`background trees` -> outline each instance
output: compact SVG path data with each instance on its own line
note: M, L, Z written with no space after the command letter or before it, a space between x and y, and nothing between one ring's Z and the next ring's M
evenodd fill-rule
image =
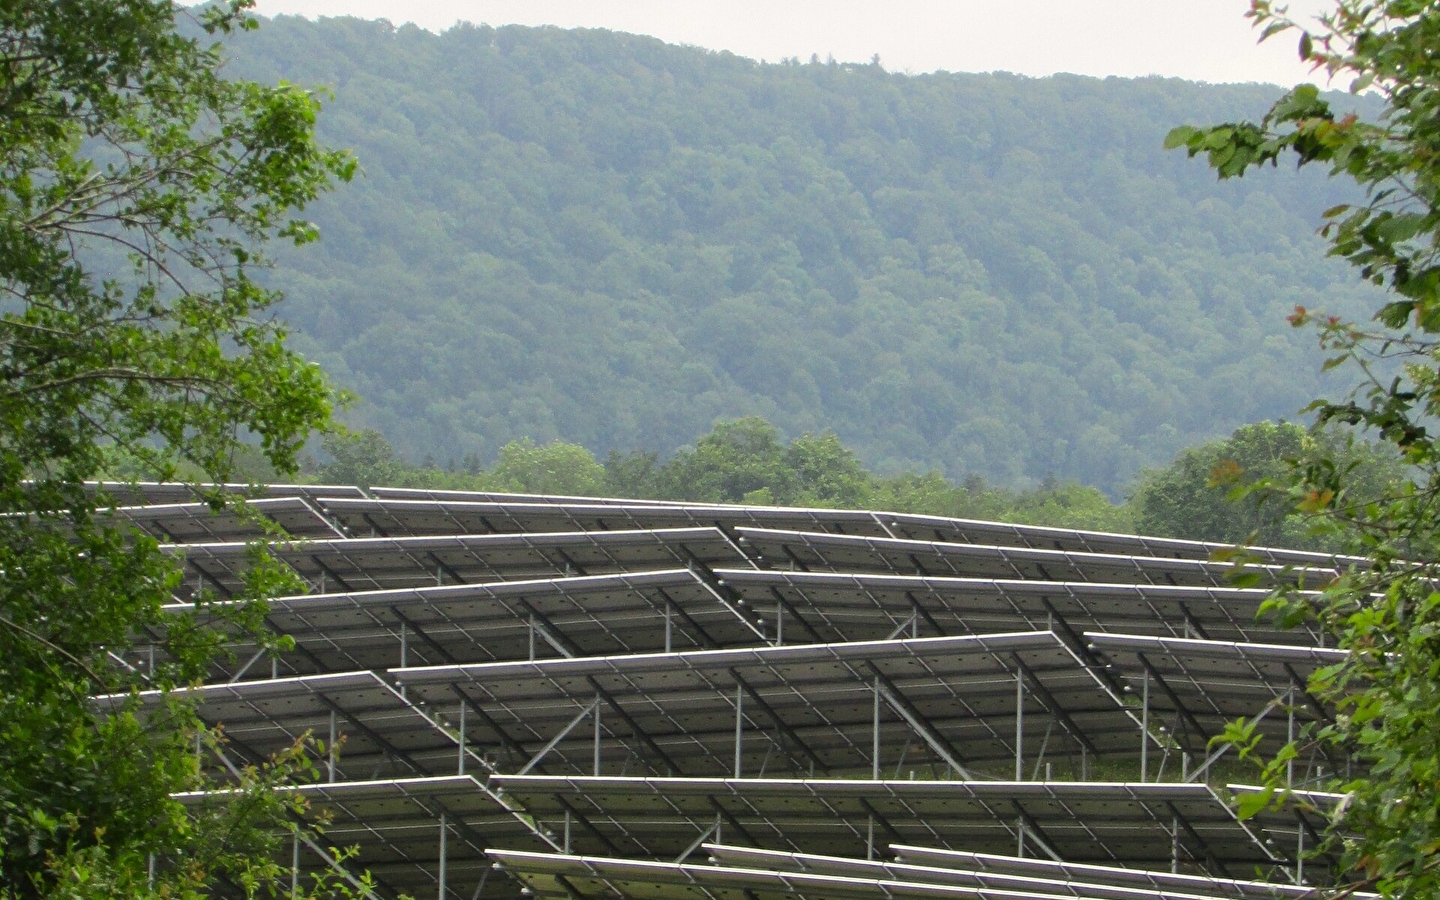
M116 525L100 511L108 501L84 484L123 457L148 471L171 475L182 466L210 481L229 477L244 436L275 469L292 469L298 447L331 411L331 391L318 369L285 347L285 331L268 316L279 294L255 281L260 245L275 237L296 245L314 239L314 226L291 217L337 178L349 178L353 161L314 142L316 99L304 90L223 80L214 41L179 36L174 19L189 16L167 0L18 0L0 8L0 552L0 889L5 897L199 895L217 878L264 883L276 874L268 852L285 805L262 788L292 764L246 778L245 804L220 804L192 818L169 797L174 790L204 786L193 747L213 740L180 703L143 716L130 691L180 686L200 677L222 637L190 613L166 612L178 570L155 543ZM278 570L256 567L250 599L220 615L221 628L261 632L258 602L288 585ZM167 649L152 672L114 666L106 650L123 646L138 628L168 635ZM243 2L208 7L187 25L195 33L228 34L248 27ZM114 703L95 704L91 696L117 693Z
M388 435L407 459L493 458L517 438L578 443L600 455L642 447L668 457L722 421L757 415L777 425L784 441L830 429L869 469L884 475L935 469L956 483L973 473L1012 489L1037 486L1047 474L1096 486L1118 499L1136 472L1247 422L1289 416L1323 389L1314 343L1283 323L1293 306L1333 302L1358 313L1377 296L1336 262L1324 263L1314 218L1357 192L1309 171L1221 185L1160 145L1173 122L1261 115L1279 89L1180 82L940 73L911 77L872 66L767 64L605 31L459 27L440 35L346 18L312 22L280 17L234 47L236 73L333 86L321 134L361 154L366 177L312 207L328 238L318 248L281 260L300 346L364 399L351 421Z

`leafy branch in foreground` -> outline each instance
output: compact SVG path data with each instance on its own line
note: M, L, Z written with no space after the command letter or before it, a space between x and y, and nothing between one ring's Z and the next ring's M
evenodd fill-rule
M18 0L0 5L0 898L201 896L224 880L251 894L289 892L274 866L274 844L301 810L264 788L305 773L294 758L213 780L192 749L209 732L174 690L200 680L228 637L239 633L273 645L263 626L263 599L289 587L285 572L258 556L246 599L214 609L203 594L189 611L169 607L180 576L175 558L104 511L110 499L86 485L117 452L139 459L164 476L183 466L206 481L226 481L243 440L255 442L277 471L291 471L304 438L328 421L333 394L321 371L285 347L285 330L269 316L280 296L253 280L269 239L308 243L316 230L294 215L355 166L347 154L318 146L313 133L319 101L304 90L225 80L218 46L177 32L177 19L213 40L253 26L242 0L189 11L167 0ZM141 632L163 645L154 669L123 664L119 652ZM236 791L193 816L172 794L222 786ZM135 699L146 689L165 692L157 706ZM101 706L90 699L104 693L119 699ZM210 493L216 507L234 502Z
M1440 708L1440 598L1435 588L1440 571L1440 457L1433 431L1440 402L1440 153L1440 6L1412 0L1340 0L1335 9L1305 28L1265 0L1255 0L1249 14L1265 38L1299 30L1299 55L1330 76L1384 101L1383 114L1373 121L1336 113L1315 87L1301 84L1276 103L1262 121L1174 129L1166 144L1206 158L1223 179L1284 158L1322 167L1365 188L1365 202L1333 207L1324 214L1329 253L1354 265L1363 277L1386 289L1386 300L1368 327L1297 308L1291 324L1317 327L1331 367L1344 366L1358 375L1360 385L1345 398L1313 403L1318 428L1334 421L1354 426L1393 446L1407 465L1409 477L1377 498L1356 496L1351 469L1331 455L1300 464L1284 489L1293 508L1321 517L1353 539L1369 559L1368 565L1342 575L1314 596L1282 591L1265 608L1287 623L1316 618L1352 653L1345 662L1319 671L1310 679L1309 691L1339 709L1335 723L1316 728L1276 754L1249 748L1262 765L1266 792L1243 811L1296 800L1285 791L1285 762L1321 745L1351 756L1364 776L1330 775L1317 786L1346 795L1332 815L1331 848L1339 848L1352 886L1375 887L1387 896L1434 896L1440 889L1440 744L1434 739Z

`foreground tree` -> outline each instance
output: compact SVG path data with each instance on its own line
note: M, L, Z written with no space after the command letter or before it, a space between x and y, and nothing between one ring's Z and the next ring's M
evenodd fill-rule
M1347 465L1324 457L1298 467L1287 490L1296 508L1350 534L1370 563L1333 581L1316 598L1282 593L1269 606L1288 621L1317 617L1353 652L1346 663L1317 673L1309 687L1342 710L1336 722L1279 751L1257 747L1242 727L1231 733L1258 757L1267 758L1267 790L1242 802L1245 813L1288 800L1283 789L1286 763L1312 741L1337 745L1364 763L1365 778L1332 778L1318 786L1347 795L1334 814L1333 844L1342 849L1348 876L1389 896L1430 897L1440 893L1440 697L1440 644L1434 636L1440 623L1440 506L1440 453L1433 431L1440 407L1440 126L1440 6L1414 0L1341 0L1335 10L1304 28L1263 0L1254 0L1250 14L1265 38L1299 30L1299 55L1333 78L1349 80L1352 92L1370 92L1385 103L1376 122L1336 113L1314 87L1302 84L1280 100L1261 122L1174 129L1166 144L1204 155L1223 178L1283 159L1328 167L1334 176L1352 179L1366 190L1364 202L1330 209L1321 233L1329 242L1331 255L1348 260L1366 278L1386 289L1386 299L1368 327L1296 309L1294 325L1317 324L1323 344L1332 354L1326 366L1348 365L1360 378L1360 387L1343 399L1313 404L1320 427L1332 421L1357 426L1393 446L1410 468L1405 484L1370 503L1356 497Z
M292 217L336 178L350 178L353 161L314 142L316 99L306 91L223 80L216 38L252 26L242 0L191 13L167 0L11 0L0 5L0 383L0 897L199 896L220 879L260 892L280 889L271 853L287 808L263 788L305 766L299 755L242 777L244 803L224 803L190 815L169 797L175 790L207 787L194 752L196 741L222 749L181 703L142 716L135 690L181 686L200 678L221 644L222 631L162 610L179 578L175 563L151 541L103 514L107 497L85 487L117 452L164 476L182 466L209 481L226 481L242 438L253 441L277 471L293 471L297 448L329 416L332 392L320 371L286 349L284 329L266 317L278 295L252 279L265 240L310 241L315 229ZM281 569L259 562L251 602L226 608L227 627L260 634L262 597L290 588ZM116 666L113 653L141 629L164 635L166 644L153 673Z

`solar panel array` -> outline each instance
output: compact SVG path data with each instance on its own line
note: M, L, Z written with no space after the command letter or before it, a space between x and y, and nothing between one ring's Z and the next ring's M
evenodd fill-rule
M325 866L324 845L359 847L351 866L371 872L377 895L457 900L508 897L942 897L1288 897L1331 878L1333 861L1315 852L1323 825L1311 812L1285 811L1242 822L1234 812L1233 783L1249 774L1210 740L1236 719L1253 720L1273 745L1333 712L1303 690L1309 673L1342 658L1320 632L1278 629L1256 619L1269 586L1313 586L1360 560L1270 548L1252 554L1261 587L1235 589L1207 543L898 514L322 486L276 486L248 503L249 513L215 512L176 487L117 485L115 515L164 542L186 568L174 603L187 607L199 590L227 599L241 589L249 541L262 540L309 585L305 594L272 598L268 623L295 643L277 658L244 644L194 693L203 719L224 726L226 744L209 763L218 769L262 761L308 732L327 743L319 782L296 787L330 823L296 850L300 868ZM1305 791L1350 761L1316 754L1293 765L1293 785ZM143 671L156 652L141 639L124 660ZM266 536L265 522L281 525L289 537Z

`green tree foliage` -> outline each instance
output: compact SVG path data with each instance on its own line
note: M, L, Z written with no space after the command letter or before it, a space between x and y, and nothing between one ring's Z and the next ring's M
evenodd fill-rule
M586 447L558 442L540 446L528 439L506 445L488 470L472 459L457 470L406 464L379 432L369 431L328 436L324 445L333 460L323 465L311 464L308 476L318 482L451 489L830 508L866 508L1122 532L1132 530L1130 506L1113 504L1099 489L1051 479L1032 489L1017 491L990 485L976 475L955 486L937 472L883 477L864 469L857 456L832 433L804 434L786 444L772 424L758 417L718 422L711 431L664 462L655 451L611 452L602 465Z
M1322 670L1310 680L1312 694L1338 704L1341 716L1285 749L1256 747L1248 730L1238 725L1230 735L1263 762L1267 789L1241 805L1246 814L1284 798L1286 764L1314 743L1340 745L1363 761L1364 777L1333 777L1318 786L1347 795L1333 815L1335 842L1360 886L1374 886L1387 896L1430 897L1440 891L1440 750L1435 739L1440 713L1440 646L1434 637L1440 618L1440 519L1434 500L1440 492L1440 454L1432 431L1440 399L1440 160L1440 73L1434 49L1440 45L1440 6L1402 0L1340 0L1332 12L1301 30L1298 52L1320 70L1384 101L1379 117L1347 116L1309 86L1299 86L1280 100L1261 121L1175 129L1167 143L1206 157L1224 179L1266 164L1291 159L1365 188L1364 198L1326 211L1323 233L1332 255L1348 261L1386 292L1370 326L1296 309L1293 324L1316 323L1332 364L1361 376L1360 388L1337 401L1316 401L1317 420L1358 425L1394 449L1409 467L1407 480L1375 501L1357 489L1350 465L1330 454L1300 465L1287 492L1296 508L1350 534L1369 557L1368 564L1333 581L1317 596L1282 594L1271 605L1288 622L1317 617L1352 653L1347 662ZM1266 37L1299 27L1264 0L1255 0L1251 15Z
M1286 478L1295 467L1312 460L1333 459L1351 471L1351 492L1374 500L1401 482L1404 473L1398 458L1382 446L1347 440L1348 434L1333 429L1312 431L1294 423L1261 422L1240 427L1228 438L1186 449L1166 468L1144 472L1131 499L1135 512L1135 526L1138 533L1238 544L1341 550L1344 542L1314 517L1297 511L1285 498L1254 488Z
M1222 185L1160 146L1169 122L1261 115L1279 89L1136 80L939 73L906 77L872 65L770 64L603 31L458 26L440 35L361 20L280 18L234 47L237 73L334 87L322 134L360 153L367 177L312 209L328 238L319 248L280 260L301 347L365 399L353 421L389 435L407 458L490 458L515 437L578 443L599 454L647 447L668 457L719 421L760 415L780 427L784 441L830 429L875 473L936 470L956 483L972 473L1013 489L1051 474L1120 495L1135 473L1246 422L1288 416L1325 388L1312 342L1282 322L1295 304L1364 310L1377 292L1350 281L1343 263L1316 264L1315 215L1357 193L1307 170Z
M302 756L244 775L237 799L189 815L169 794L208 785L197 765L193 742L219 746L181 703L143 714L130 693L144 687L173 688L201 678L224 636L189 612L166 610L178 581L177 566L155 543L97 512L107 501L83 484L121 460L166 475L182 467L217 481L233 474L242 436L252 439L268 466L289 470L307 433L328 419L332 393L318 369L290 351L268 311L279 296L255 281L259 246L272 238L302 244L314 236L313 225L290 218L353 164L314 142L316 99L302 90L222 80L218 49L175 33L175 16L191 17L167 0L18 0L0 9L0 443L0 897L202 896L221 878L237 884L277 884L274 830L294 808L263 788L304 768ZM279 569L257 558L248 599L219 613L222 630L242 630L265 642L260 600L288 585ZM110 654L141 628L167 637L154 672L118 666ZM219 34L247 27L243 4L211 6L188 26Z

